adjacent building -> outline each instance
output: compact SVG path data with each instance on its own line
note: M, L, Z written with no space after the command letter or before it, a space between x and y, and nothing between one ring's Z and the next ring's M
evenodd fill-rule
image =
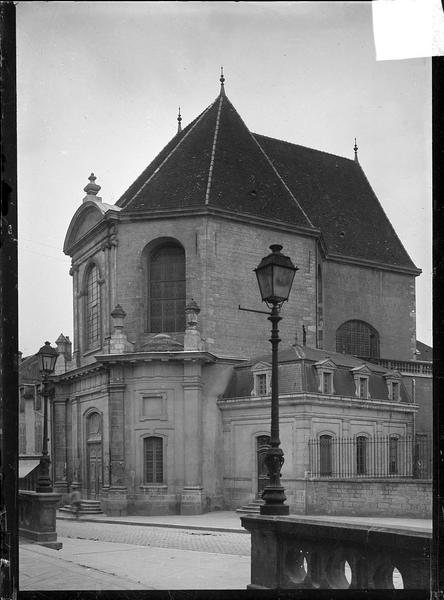
M290 298L281 312L281 378L282 444L287 459L282 473L292 511L305 511L305 482L315 468L325 471L326 460L338 477L339 454L336 450L326 454L324 442L341 436L359 440L360 469L371 467L369 451L372 437L385 436L397 440L414 438L418 402L396 365L416 361L415 278L420 272L412 262L388 220L355 155L352 160L250 132L225 93L223 76L218 98L182 130L180 121L177 133L113 206L101 198L94 174L90 176L83 199L68 228L63 251L72 258L74 336L72 354L61 351L53 403L53 461L55 489L66 494L73 485L79 485L85 498L98 499L108 514L192 513L235 507L256 497L262 484L258 456L269 432L269 323L264 315L240 311L238 306L261 310L254 270L273 242L281 244L298 268ZM310 458L311 447L321 458ZM388 368L380 361L395 361Z

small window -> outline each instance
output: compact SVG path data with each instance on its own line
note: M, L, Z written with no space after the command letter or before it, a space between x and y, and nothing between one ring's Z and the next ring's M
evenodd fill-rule
M359 397L363 398L367 398L368 396L368 379L360 376L359 381Z
M400 387L399 382L394 381L389 383L389 399L392 401L399 401L400 393Z
M332 373L327 372L323 372L323 392L326 394L331 394L332 392Z
M389 440L389 474L394 475L398 473L398 438L392 437Z
M262 396L267 395L267 375L265 374L259 374L257 375L256 376L256 388L257 394L258 396Z
M144 439L144 483L147 484L163 483L163 440L159 437L149 437Z
M19 393L19 411L20 413L24 413L25 411L25 404L24 389L22 388L20 388Z
M356 465L357 475L365 475L367 472L367 438L364 436L359 436L356 440Z

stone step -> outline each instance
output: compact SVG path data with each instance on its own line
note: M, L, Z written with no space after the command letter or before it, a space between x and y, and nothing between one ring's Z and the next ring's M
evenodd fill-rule
M264 501L261 499L255 499L249 503L240 507L236 509L236 513L243 514L260 514L260 506L264 504Z
M80 512L82 514L103 514L101 507L100 501L97 500L81 499ZM62 512L67 512L72 513L72 509L70 505L66 505L58 510Z

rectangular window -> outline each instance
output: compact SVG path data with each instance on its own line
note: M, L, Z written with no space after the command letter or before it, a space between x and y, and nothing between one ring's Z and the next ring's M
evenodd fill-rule
M25 405L24 390L22 387L19 392L19 412L24 413L25 411Z
M389 399L393 401L398 401L399 397L399 383L397 382L391 382L390 386L389 387Z
M155 437L144 438L144 484L163 483L163 438Z
M332 378L332 374L330 373L323 373L323 393L328 394L332 393L332 384L331 386Z
M268 395L267 394L267 378L266 374L258 374L260 375L256 375L256 392L258 396Z
M359 396L362 398L367 398L368 394L367 393L367 386L368 382L366 378L360 378L359 381Z

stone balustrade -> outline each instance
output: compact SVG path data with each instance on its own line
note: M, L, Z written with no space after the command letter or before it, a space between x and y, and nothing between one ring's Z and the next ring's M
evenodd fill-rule
M330 522L310 519L309 517L248 515L241 518L242 526L251 533L251 582L248 589L394 589L393 576L395 571L401 587L405 589L430 589L430 570L431 532L425 530Z

